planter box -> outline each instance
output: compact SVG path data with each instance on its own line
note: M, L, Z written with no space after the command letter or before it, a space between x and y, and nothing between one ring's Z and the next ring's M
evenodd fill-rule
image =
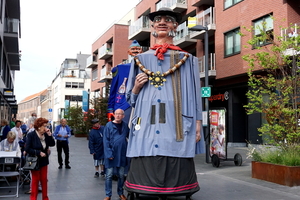
M252 161L252 178L260 179L263 180L283 185L292 187L295 186L300 186L300 166L295 166L295 167L280 165L268 163Z

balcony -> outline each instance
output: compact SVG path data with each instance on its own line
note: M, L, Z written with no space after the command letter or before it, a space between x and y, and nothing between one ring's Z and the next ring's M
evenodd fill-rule
M112 45L112 44L107 43L103 45L99 50L99 55L98 53L99 59L105 60L113 56Z
M179 48L184 48L197 42L197 40L195 39L191 39L190 37L190 33L193 31L189 31L188 28L185 23L181 24L180 24L177 29L176 36L175 36L173 41L174 43L174 45L181 47Z
M98 64L97 60L97 56L96 55L92 55L88 57L86 61L86 68L92 68L97 66Z
M111 71L106 70L109 68L106 66L102 69L101 68L100 82L108 79L112 79L112 75Z
M283 53L283 55L290 56L299 55L300 53L299 49L297 50L292 47L293 46L298 46L297 41L295 38L300 36L300 23L296 23L291 26L292 27L281 29L281 36L284 42L290 40L295 42L295 44L294 45L291 45L291 47L286 49Z
M196 25L200 25L205 26L208 28L208 35L210 36L214 35L216 29L215 18L215 11L214 7L210 7L204 11L198 14L197 14L196 18L197 20ZM195 31L190 34L190 38L193 39L204 39L205 32L204 30L202 31Z
M156 9L158 10L159 8L163 7L167 7L171 8L174 12L178 12L180 13L187 10L187 0L161 0L161 1L158 5Z
M150 25L150 21L148 17L146 16L142 16L129 27L129 31L128 38L129 40L133 40L142 41L148 38L150 39L150 34L151 30Z
M214 5L214 0L189 0L189 2L192 6L199 7L203 5L212 5L210 6Z
M11 67L11 70L18 70L20 69L20 65L19 60L20 62L19 47L19 19L5 18L4 25L4 42L5 46L8 56L8 61Z
M216 75L215 58L215 53L211 53L209 54L208 69L208 76L211 77L215 77ZM205 56L198 58L199 62L199 66L200 78L205 78Z

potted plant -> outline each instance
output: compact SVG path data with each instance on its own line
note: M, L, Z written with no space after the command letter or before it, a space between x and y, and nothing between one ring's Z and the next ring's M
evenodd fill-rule
M289 186L300 185L300 129L299 125L300 113L299 105L300 101L300 64L299 59L300 45L300 36L290 37L286 34L279 36L275 36L273 32L265 32L263 27L260 35L248 41L248 42L255 53L249 54L242 57L250 66L248 73L249 78L248 83L249 89L247 93L248 103L246 106L247 114L260 113L265 121L258 130L261 134L264 145L258 148L250 147L249 154L253 159L252 164L252 177L261 179ZM267 45L261 46L262 42ZM264 23L262 27L266 26Z

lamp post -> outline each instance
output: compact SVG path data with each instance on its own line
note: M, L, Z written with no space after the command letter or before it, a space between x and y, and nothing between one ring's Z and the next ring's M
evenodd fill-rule
M204 51L205 57L205 87L209 87L208 66L209 53L208 52L208 28L207 26L197 25L190 28L189 29L189 30L194 31L205 31L205 39L204 37L205 43L205 53ZM205 131L205 135L204 133L206 145L206 163L209 163L210 161L210 141L209 124L210 126L209 119L209 104L208 97L205 97L205 110L207 113L206 117L208 118L206 120L207 124L204 129Z

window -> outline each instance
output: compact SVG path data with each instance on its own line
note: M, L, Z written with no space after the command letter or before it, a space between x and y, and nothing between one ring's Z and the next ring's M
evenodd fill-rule
M77 101L81 102L82 100L82 96L78 95L65 95L65 100L73 101Z
M259 46L265 45L270 43L273 39L273 20L272 15L267 15L257 20L253 21L254 32L254 36L258 37L263 35L261 34L263 33L267 33L267 38L261 38L258 40L256 45Z
M224 9L228 8L244 0L224 0Z
M98 78L98 69L94 70L92 72L92 81L99 79Z
M66 83L65 87L68 88L84 88L84 83L78 82L66 82Z
M238 29L233 30L226 33L225 34L225 56L229 56L234 55L240 53L241 49L241 37L239 33L240 31L239 27Z
M78 83L76 82L72 82L72 88L78 88Z
M71 82L66 82L66 88L71 88Z

